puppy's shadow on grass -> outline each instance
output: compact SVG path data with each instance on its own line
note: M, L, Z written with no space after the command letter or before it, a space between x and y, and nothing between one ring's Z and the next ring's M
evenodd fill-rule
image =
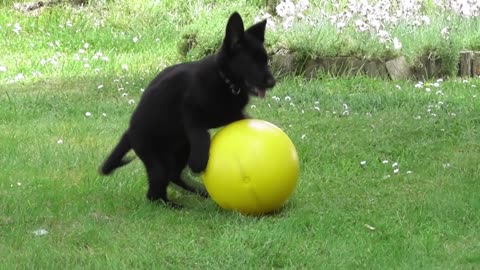
M149 204L148 208L155 212L159 211L161 212L165 211L171 214L177 213L183 215L189 215L193 214L199 216L201 216L206 219L223 219L240 218L243 220L251 220L272 219L283 218L289 215L294 210L295 206L295 202L288 201L281 207L271 212L259 214L243 214L235 210L223 208L219 205L211 198L204 198L199 196L175 187L176 188L169 188L169 195L173 203L181 207L172 207L162 202L156 202L152 203L147 200L144 201L145 204Z
M259 214L243 214L237 211L223 208L214 201L211 197L204 198L175 186L170 188L170 194L175 202L180 203L182 207L174 210L187 211L198 211L202 213L214 213L226 217L234 215L235 216L239 215L245 218L249 218L253 219L260 218L277 218L286 216L294 207L294 202L290 199L281 207L270 212ZM188 169L183 174L188 182L196 186L203 186L202 180L199 176L192 174Z
M210 198L205 201L206 202L205 206L200 209L202 212L209 213L214 213L218 215L226 218L234 216L252 220L268 218L269 219L282 218L286 216L293 211L294 207L294 203L289 201L287 202L281 207L275 210L269 212L258 214L248 214L240 213L239 211L231 209L224 209L213 200ZM197 209L194 210L197 211Z

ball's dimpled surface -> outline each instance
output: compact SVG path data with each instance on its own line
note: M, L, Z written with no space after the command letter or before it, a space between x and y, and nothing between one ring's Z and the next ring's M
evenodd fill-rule
M252 119L245 119L230 124L220 130L212 139L208 164L203 176L203 180L207 190L214 201L223 208L237 211L244 214L259 214L268 213L282 207L296 187L299 171L299 163L297 153L294 145L288 136L278 127L264 120Z

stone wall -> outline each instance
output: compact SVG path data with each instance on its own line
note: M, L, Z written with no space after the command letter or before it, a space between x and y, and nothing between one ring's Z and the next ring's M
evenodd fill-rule
M318 73L329 74L336 76L349 75L364 75L368 76L394 80L425 80L442 77L446 77L449 73L442 60L428 55L420 57L415 65L409 65L404 56L389 60L375 59L361 59L354 57L321 57L301 59L294 54L285 53L281 54L276 54L272 56L272 68L278 75L291 74L303 75L310 78L317 75ZM474 51L464 50L460 52L458 59L458 70L457 75L461 77L467 77L480 76L480 51Z

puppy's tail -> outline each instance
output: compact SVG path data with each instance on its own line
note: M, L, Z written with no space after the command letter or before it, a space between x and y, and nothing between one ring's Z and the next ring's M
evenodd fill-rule
M104 175L108 175L112 173L116 169L129 163L134 159L132 158L125 159L124 157L127 152L132 148L128 137L128 133L125 132L117 145L113 150L109 157L103 163L99 170L100 174Z

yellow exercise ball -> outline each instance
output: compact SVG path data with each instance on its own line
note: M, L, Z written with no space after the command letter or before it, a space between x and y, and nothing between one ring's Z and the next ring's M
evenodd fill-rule
M237 211L243 214L259 215L269 213L282 207L294 190L296 186L299 174L299 165L298 156L294 145L288 136L280 128L269 122L257 119L244 119L232 123L222 128L213 136L210 149L210 155L206 170L202 175L204 184L212 199L221 207L225 209Z

